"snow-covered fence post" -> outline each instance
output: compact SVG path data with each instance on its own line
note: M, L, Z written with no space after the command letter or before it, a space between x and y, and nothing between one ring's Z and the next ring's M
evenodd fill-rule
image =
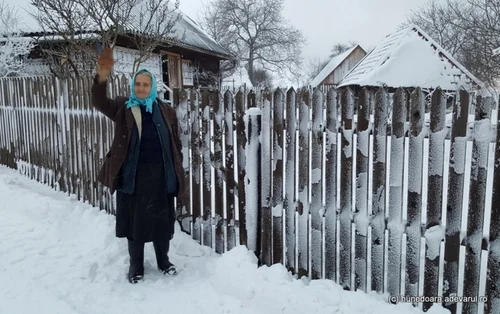
M246 149L245 147L246 157L245 170L246 176L244 180L245 184L246 207L245 216L247 240L248 249L252 250L258 254L260 251L260 238L261 236L259 218L259 214L261 207L261 178L260 174L261 168L261 146L260 142L261 134L261 109L257 107L255 94L252 90L248 95L247 100L247 109L245 117L247 125L246 132Z
M248 245L248 241L246 225L246 188L245 180L246 178L246 150L247 140L246 136L245 105L245 95L241 90L237 92L235 99L236 115L236 121L237 153L236 153L238 169L238 186L237 190L238 204L238 220L237 228L239 231L239 241L235 242L244 245Z
M325 167L325 229L324 227L325 234L324 262L325 268L324 273L324 278L336 281L338 273L336 268L337 260L337 238L336 234L337 230L337 140L338 136L337 123L338 116L337 109L337 90L332 88L327 92L326 109L326 118Z
M445 284L443 291L443 297L458 296L458 291L459 259L460 255L461 237L461 230L464 190L464 178L466 157L469 102L469 93L464 90L460 90L457 94L453 107L453 118L452 123L448 185L447 206L446 226L443 279ZM443 304L452 314L456 313L457 307L457 302Z
M353 140L353 126L354 104L354 94L350 88L344 88L341 93L341 125L342 131L341 150L340 199L340 212L339 216L340 224L340 266L339 283L346 290L350 290L354 288L352 284L351 262L352 260L351 252L352 244L352 225L353 221L352 198L353 153L354 149Z
M490 227L489 237L487 283L486 288L488 299L486 304L484 313L500 313L500 228L500 114L497 117L497 128L495 154L493 185L493 190Z
M283 170L284 142L283 125L285 102L285 94L279 88L274 92L273 117L274 131L272 145L273 143L273 185L272 198L273 226L273 233L272 237L273 241L273 263L279 263L283 264L284 260L283 243L283 198Z
M260 222L261 228L257 231L261 233L260 252L260 262L269 266L272 265L272 233L273 217L271 204L272 190L272 167L271 150L273 121L271 116L271 112L273 100L273 94L266 88L263 94L263 98L261 104L262 115L261 116L261 153L260 157L261 193Z
M389 197L388 232L389 230L388 255L387 283L389 295L400 295L401 289L401 257L402 239L405 227L402 220L403 200L404 154L406 111L408 98L405 89L399 88L394 95L393 99L392 114L392 130L390 160Z
M418 88L412 92L410 99L409 118L410 123L409 142L408 189L407 227L406 229L407 237L405 289L405 295L417 297L418 293L420 268L420 246L422 236L421 227L422 192L423 174L423 157L424 139L425 135L423 128L425 113L425 97L421 89Z
M312 279L318 279L323 277L322 268L322 222L324 214L323 201L323 137L324 125L323 110L324 96L322 90L316 89L313 94L312 111L312 123L311 128L312 134L311 143L311 216L311 264L312 273L310 274Z
M473 135L473 144L469 201L466 236L464 243L466 248L465 258L464 287L464 297L479 297L479 285L483 236L483 230L486 195L486 190L491 124L490 120L492 99L488 97L477 96L476 100L475 121ZM477 302L463 302L463 313L477 313L479 303L484 301L480 300Z
M3 164L11 168L16 168L16 164L15 149L16 146L14 141L15 135L15 119L14 121L15 113L15 104L9 103L7 96L7 86L8 81L4 79L0 79L0 125L4 126L0 130L0 164Z
M298 265L296 261L296 233L297 231L295 227L296 207L296 178L295 174L296 166L296 128L297 124L296 115L296 95L295 90L292 88L288 90L286 98L286 118L285 122L286 136L286 153L285 176L285 204L286 220L285 225L286 253L286 266L290 269L298 270Z
M211 155L211 133L210 126L211 122L210 111L213 106L214 101L209 91L204 89L202 97L201 112L202 123L201 121L201 135L202 137L201 142L202 168L202 200L203 204L202 211L202 244L212 247L212 219L211 174L212 162Z
M368 193L369 173L370 131L370 93L366 87L360 91L357 107L357 143L356 148L357 152L356 157L356 183L355 224L355 280L355 286L356 290L360 289L367 292L367 252L368 230Z
M440 248L444 235L444 230L441 219L442 211L443 187L444 161L444 155L445 139L449 130L445 127L446 119L446 94L438 87L433 93L431 102L430 121L429 148L428 191L428 197L426 227L425 236L426 240L425 253L424 294L424 296L433 297L438 296L439 272ZM433 302L424 302L423 307L424 311L428 310Z
M311 95L308 90L304 90L297 96L299 111L299 141L298 164L299 168L298 189L298 212L299 216L298 221L298 259L299 264L297 270L300 276L309 276L309 208L310 204L309 193L309 171L310 167L309 156L309 129L310 115Z
M190 229L190 194L191 194L189 182L190 182L190 164L189 147L190 139L189 112L190 114L188 99L188 92L185 90L174 89L173 98L174 103L173 105L176 110L179 123L180 138L182 146L184 177L183 179L187 189L177 200L176 216L182 225L183 229L192 232Z
M233 121L233 104L234 98L232 93L228 89L224 94L225 122L224 125L225 151L225 163L224 167L225 171L224 175L226 184L226 214L224 222L224 228L226 236L226 244L225 250L229 250L236 246L235 227L235 194L236 184L234 176L234 161L235 157L234 150L234 138L233 134L234 130Z
M200 138L201 134L200 129L201 131L200 122L201 124L200 114L199 93L192 89L190 96L190 102L191 134L191 186L192 208L192 216L191 227L193 239L194 239L201 243L202 223L203 220L202 215L202 201L201 190L202 180L201 169L202 171L201 162L202 162L201 155L201 142Z
M216 252L220 253L224 252L225 243L223 226L224 222L224 194L223 189L224 185L223 180L224 180L223 165L223 154L222 150L223 146L223 138L224 108L222 101L223 100L218 91L216 90L211 92L213 99L213 142L214 152L213 156L214 176L214 206L215 218L213 222L215 226L215 242L213 246Z

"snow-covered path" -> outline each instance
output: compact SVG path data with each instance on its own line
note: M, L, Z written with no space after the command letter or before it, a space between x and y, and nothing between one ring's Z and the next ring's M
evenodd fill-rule
M121 313L267 313L271 314L310 313L419 313L418 309L413 308L408 304L389 305L386 301L387 297L342 291L341 287L328 280L308 281L294 279L282 265L257 268L256 259L243 245L223 255L214 254L209 248L200 246L186 235L178 231L173 241L170 258L181 269L177 277L164 277L156 269L154 251L150 243L145 246L145 280L137 285L130 285L125 276L128 266L127 240L114 238L114 217L22 176L0 165L0 313L42 314L47 313ZM447 313L442 309L434 308L428 313Z

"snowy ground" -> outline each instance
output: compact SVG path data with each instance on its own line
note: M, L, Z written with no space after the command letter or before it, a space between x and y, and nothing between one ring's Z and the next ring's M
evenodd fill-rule
M114 238L114 217L20 175L14 171L0 165L0 277L0 313L51 313L201 313L329 313L419 313L418 309L406 304L391 305L386 302L387 296L343 291L339 286L328 280L307 281L294 278L282 265L257 268L256 259L246 248L241 246L223 255L214 254L209 248L200 246L180 231L176 233L171 252L171 259L181 270L178 276L171 278L163 277L157 270L152 244L146 245L145 260L145 280L137 285L130 285L125 276L128 266L128 257L125 240ZM448 313L441 308L434 308L428 313Z

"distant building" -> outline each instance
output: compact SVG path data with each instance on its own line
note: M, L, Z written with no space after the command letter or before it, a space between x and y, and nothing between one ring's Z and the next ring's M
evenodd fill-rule
M374 87L383 86L390 88L409 87L419 87L427 89L434 89L438 87L444 90L456 90L461 87L470 90L478 90L484 87L483 83L472 74L436 42L416 25L412 25L389 35L371 51L340 81L339 87L348 86L370 86Z
M220 83L218 79L220 68L220 61L233 59L229 51L228 51L212 38L191 19L179 10L177 10L180 16L172 29L173 35L161 41L148 59L142 62L140 67L146 67L156 76L157 80L163 82L169 89L180 88L187 88L199 86L212 86ZM38 31L22 32L21 37L34 39L36 45L29 56L24 56L25 74L27 76L56 74L42 52L44 48L62 47L68 44L63 37L57 34ZM119 33L114 50L115 66L113 70L115 74L132 74L134 61L139 56L139 52L130 36L148 36L134 29L133 22L129 29L124 30L123 34ZM87 40L89 47L98 51L101 47L99 31L87 30L81 30L78 36L82 39ZM95 68L89 68L89 62L77 58L76 65L79 70L80 74L90 74L95 73ZM62 63L66 61L62 59L57 63Z
M321 85L328 86L337 86L347 73L366 55L366 52L361 46L357 45L348 50L332 58L330 61L310 83L311 87L315 88Z

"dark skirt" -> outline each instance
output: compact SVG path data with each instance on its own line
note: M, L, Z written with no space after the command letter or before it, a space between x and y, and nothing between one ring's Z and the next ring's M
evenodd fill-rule
M166 182L163 163L143 163L139 162L137 168L134 194L126 194L117 190L116 233L116 237L125 237L131 240L145 242L157 241L166 238L170 240L173 237L175 220L174 197L167 194Z

